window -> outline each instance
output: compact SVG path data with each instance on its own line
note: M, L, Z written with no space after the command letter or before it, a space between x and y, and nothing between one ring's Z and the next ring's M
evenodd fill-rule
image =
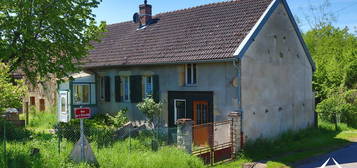
M39 102L40 106L39 104L40 110L41 111L45 111L45 99L40 99Z
M193 85L197 84L197 75L196 64L187 64L186 67L185 77L186 81L186 85Z
M122 87L123 93L122 91L123 95L123 100L127 102L131 101L130 100L130 80L128 76L124 76L126 77L122 77L123 84L122 85L123 89Z
M30 106L35 106L36 105L35 101L35 97L30 97Z
M105 78L104 77L100 77L100 97L103 101L104 100L105 88Z
M67 102L65 97L61 97L61 112L66 113L67 111Z
M178 119L187 118L186 113L186 100L184 99L175 99L174 102L174 113L175 113L174 117L175 121L174 119L175 123Z
M151 98L153 95L153 77L151 76L147 76L145 77L144 78L144 98Z
M89 104L89 99L90 93L89 95L90 89L90 85L88 84L74 84L73 87L73 94L74 104Z

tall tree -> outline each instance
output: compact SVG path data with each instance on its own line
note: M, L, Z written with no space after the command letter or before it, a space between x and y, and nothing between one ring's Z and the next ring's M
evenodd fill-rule
M97 25L95 21L95 16L92 12L92 9L97 7L101 0L7 0L0 0L0 62L4 62L10 66L10 71L21 69L28 79L33 83L38 80L45 80L51 74L58 78L66 77L71 72L77 71L81 61L88 53L91 48L91 42L99 39L100 35L105 29L105 22Z
M342 29L334 27L330 25L327 25L320 28L316 28L309 31L304 34L304 38L316 64L317 68L316 72L314 74L314 88L317 92L318 102L328 97L330 93L337 92L341 91L341 89L352 89L356 86L357 82L357 73L356 75L357 67L357 37L349 32L347 28Z

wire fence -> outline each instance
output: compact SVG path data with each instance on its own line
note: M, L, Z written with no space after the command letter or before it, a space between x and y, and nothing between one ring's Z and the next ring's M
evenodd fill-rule
M62 158L61 162L69 162L65 159L71 155L72 150L74 150L76 144L80 139L80 126L75 125L59 124L55 125L53 129L35 130L31 130L31 128L23 128L17 127L5 120L1 120L0 125L0 167L15 167L24 164L30 164L32 160L42 156L43 155L51 155ZM164 147L171 146L177 146L177 129L164 127L155 128L151 128L144 126L127 125L121 128L105 127L84 124L84 134L95 154L103 154L107 155L106 151L113 149L116 152L124 152L134 153L150 151L157 151Z
M90 143L94 143L98 150L99 149L112 146L116 143L126 142L128 143L127 147L130 149L132 146L131 144L132 140L136 140L140 142L140 145L144 145L147 149L151 149L153 151L157 151L160 147L167 146L176 146L177 142L177 129L164 127L157 128L133 127L128 127L119 129L107 128L98 128L88 127L84 126L84 134ZM55 126L55 133L58 140L59 152L61 152L61 144L64 140L69 142L76 143L80 138L80 128L67 128L59 126Z

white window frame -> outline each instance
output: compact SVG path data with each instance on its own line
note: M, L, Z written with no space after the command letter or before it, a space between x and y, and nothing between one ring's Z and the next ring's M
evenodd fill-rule
M153 95L153 91L154 93L153 88L153 76L144 76L143 80L144 78L144 98L148 98L151 97L152 99ZM149 93L148 95L147 88L147 79L150 78L151 78L151 93L152 91L151 96Z
M122 76L121 78L123 82L122 81L122 86L123 100L125 102L130 102L130 96L131 98L130 93L130 77L128 76ZM125 82L126 78L128 81L128 99L125 99Z
M198 79L197 81L197 64L193 63L189 64L185 64L185 82L186 86L193 86L197 85L198 81L197 83ZM188 83L188 65L190 66L191 70L191 83ZM194 72L193 68L195 64L196 72L196 83L192 83L194 82Z
M185 111L185 116L187 116L187 113L186 108L187 104L186 99L174 99L174 121L176 124L177 118L177 112L176 103L177 101L181 101L185 102L185 109L184 107Z
M77 105L81 105L82 104L86 105L90 104L91 100L91 85L89 84L75 84L75 83L72 85L73 89L73 104ZM76 94L75 90L75 86L88 86L88 102L76 102L75 99L74 95Z

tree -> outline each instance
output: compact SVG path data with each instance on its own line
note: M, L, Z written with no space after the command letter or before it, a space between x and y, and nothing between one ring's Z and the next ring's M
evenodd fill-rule
M95 16L92 12L92 8L97 7L101 0L7 0L0 0L0 62L3 62L10 66L10 71L21 69L28 79L32 82L46 80L50 74L60 79L67 76L72 72L77 71L82 60L87 54L92 47L91 42L99 40L101 32L105 30L105 23L103 22L97 26L95 20Z
M352 89L357 83L356 77L357 65L357 37L349 32L347 28L342 29L334 27L331 25L327 25L317 29L317 28L309 31L304 34L304 38L306 43L313 58L316 64L317 69L314 75L313 86L315 91L317 91L317 103L325 99L332 94L340 91L341 89L344 90Z
M8 72L9 71L9 67L2 63L0 63L0 113L2 113L8 108L17 108L21 107L22 103L22 98L25 94L27 88L25 87L24 82L23 80L16 80L16 85L12 82L12 78L10 76Z

